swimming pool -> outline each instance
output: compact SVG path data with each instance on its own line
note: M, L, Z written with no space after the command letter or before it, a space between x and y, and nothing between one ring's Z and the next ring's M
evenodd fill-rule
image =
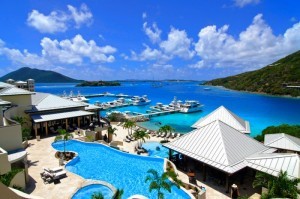
M113 185L115 188L124 190L123 198L127 198L133 195L138 194L144 195L150 199L156 199L158 194L154 191L150 192L148 191L149 183L145 183L145 178L149 169L154 169L163 174L163 168L164 160L160 158L146 157L125 153L97 143L87 143L75 140L70 140L66 142L66 150L78 152L78 156L66 165L66 169L81 176L86 179L91 179L105 181ZM190 198L190 196L182 190L172 186L172 193L165 192L165 198L184 199ZM57 150L63 150L63 142L56 142L51 145Z
M148 152L149 156L155 157L168 158L169 156L169 149L163 146L158 142L145 142L147 143L143 143L142 147L145 148Z
M95 193L101 192L104 197L104 199L111 199L113 195L113 191L111 189L104 185L100 184L90 184L92 185L88 185L81 188L72 196L72 199L91 199L91 196Z

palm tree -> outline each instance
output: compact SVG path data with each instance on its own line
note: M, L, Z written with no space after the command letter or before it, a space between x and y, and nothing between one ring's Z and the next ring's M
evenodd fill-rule
M261 172L258 172L255 177L257 177L256 178L253 183L253 187L263 186L267 187L269 191L268 192L264 197L267 198L297 198L298 190L297 191L297 186L300 181L299 177L295 179L290 179L287 175L287 171L280 171L278 177L274 177L268 174L265 174Z
M112 126L109 126L107 131L108 135L108 143L112 140L112 136L117 134L114 132L118 130L114 127L113 129Z
M132 131L133 127L137 126L136 125L136 123L135 122L131 120L127 120L123 125L123 129L124 128L128 129L128 135L132 135ZM129 132L130 129L130 134Z
M147 134L145 130L136 130L133 135L134 138L138 140L138 146L140 147L142 142L145 142L145 138L150 139L150 135L148 133ZM140 143L139 141L140 139Z
M100 192L94 192L91 197L91 199L104 199L104 197L102 193Z
M146 182L150 181L149 190L151 193L153 189L154 190L157 190L157 198L160 199L164 199L164 194L162 191L162 190L166 190L171 193L171 187L174 186L180 188L180 184L182 184L183 183L179 180L178 179L176 175L173 171L165 172L161 175L159 175L157 171L153 169L151 169L146 172L150 175L147 175L145 181ZM174 183L173 183L168 179L169 177L173 179Z
M60 140L64 141L64 157L65 155L65 150L66 152L65 147L65 145L66 141L72 138L72 134L71 134L64 129L59 129L58 131L60 135L57 135L55 138L55 142L58 141L62 141Z
M114 199L122 199L122 194L123 196L124 190L122 189L117 189L116 193L114 197Z
M176 130L169 125L165 125L161 127L160 127L158 131L160 133L165 133L166 134L171 133L175 131Z

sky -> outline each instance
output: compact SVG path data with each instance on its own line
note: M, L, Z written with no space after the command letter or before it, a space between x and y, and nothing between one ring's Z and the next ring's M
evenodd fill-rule
M28 67L55 71L76 79L93 80L115 80L138 79L160 80L167 79L207 80L238 74L244 72L258 69L300 49L300 2L296 0L208 0L204 1L194 0L93 0L46 0L42 1L26 0L2 0L0 8L0 77L21 67Z

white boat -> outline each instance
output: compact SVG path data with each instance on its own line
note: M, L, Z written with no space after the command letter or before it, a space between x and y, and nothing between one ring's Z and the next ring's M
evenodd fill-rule
M207 87L203 89L206 91L210 91L212 89Z
M65 96L65 91L64 94L64 98L67 99L68 99L75 102L87 102L89 101L86 97L81 95L79 91L78 90L78 95L76 96L73 95L73 91L71 91L69 96Z
M201 111L201 110L203 106L203 105L198 102L199 101L193 100L186 100L184 104L182 104L180 108L180 112L185 113L189 113L194 112Z
M140 106L149 104L149 103L152 101L148 99L146 95L145 95L142 97L134 96L132 100L134 106L135 105Z
M177 101L176 95L173 100L173 102L172 100L170 104L169 102L169 106L170 110L180 109L181 105L182 105L182 101L178 100Z

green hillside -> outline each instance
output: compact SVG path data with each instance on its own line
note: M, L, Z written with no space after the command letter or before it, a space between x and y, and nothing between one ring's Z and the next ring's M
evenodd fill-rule
M285 57L261 69L254 71L248 72L233 76L212 80L205 83L206 85L223 86L227 88L242 91L256 92L269 94L274 95L281 95L300 96L300 89L292 88L288 88L285 86L291 86L293 85L300 86L300 51L296 52Z
M45 70L33 69L28 67L24 67L17 70L7 74L0 78L0 81L6 81L7 79L11 79L24 81L28 79L33 79L38 83L64 83L79 82L79 80L73 79L56 72Z

